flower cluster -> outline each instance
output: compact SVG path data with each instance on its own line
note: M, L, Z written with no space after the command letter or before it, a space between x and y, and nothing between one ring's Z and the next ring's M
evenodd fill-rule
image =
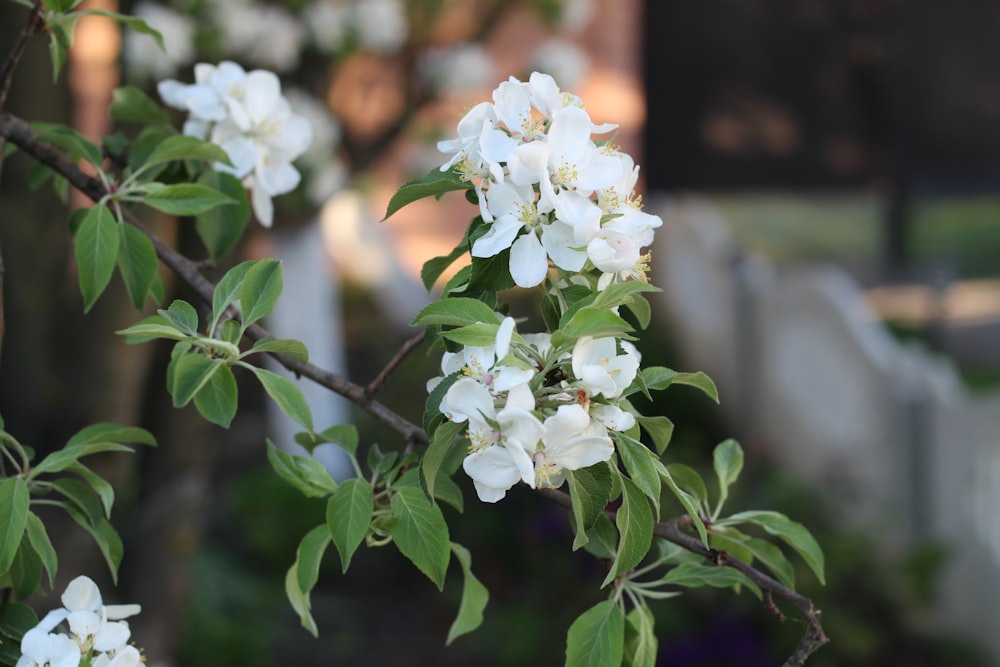
M291 163L309 148L313 132L308 120L293 112L286 98L282 96L280 82L274 73L263 70L246 71L236 63L225 61L217 66L203 63L195 66L195 84L184 84L175 80L166 80L159 83L158 92L167 105L191 112L184 125L184 133L217 144L227 152L232 165L217 164L216 168L239 177L250 190L254 213L263 226L270 227L273 221L272 197L289 192L297 186L302 176Z
M22 654L15 667L76 667L82 663L97 667L137 667L143 663L143 655L130 643L130 627L124 619L140 613L140 605L104 605L99 588L92 580L84 575L72 580L61 597L63 607L50 611L35 627L24 634L20 646ZM53 632L64 621L69 630L67 634Z
M452 156L440 169L455 169L465 179L475 184L481 215L489 230L472 244L472 257L488 258L510 249L510 275L519 287L533 287L541 283L549 272L549 261L565 273L599 274L597 288L632 278L645 280L649 257L641 251L652 242L653 230L663 224L659 217L641 211L641 200L633 193L639 172L631 157L609 142L595 141L592 136L610 133L616 125L595 125L578 97L561 91L551 76L534 72L526 83L512 77L493 92L493 103L483 102L473 107L458 124L458 138L438 143L438 149Z
M552 347L550 334L516 334L514 319L507 317L500 323L494 345L482 347L465 347L459 352L446 352L442 360L442 376L428 382L429 391L448 378L453 381L440 401L440 411L453 423L467 423L470 446L462 467L473 480L479 498L486 502L497 502L520 480L532 488L561 486L565 478L564 471L581 469L610 459L615 448L608 431L627 431L635 425L635 416L620 407L617 400L636 377L641 357L632 344L612 338L581 337L569 352Z

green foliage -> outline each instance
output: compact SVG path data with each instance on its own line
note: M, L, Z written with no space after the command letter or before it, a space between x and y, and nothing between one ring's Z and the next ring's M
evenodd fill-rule
M9 571L13 563L26 529L29 503L29 493L27 485L22 477L9 477L0 480L0 575Z
M620 535L620 540L613 565L602 585L603 587L612 582L617 576L632 569L644 558L652 543L653 514L648 499L632 481L623 477L621 481L622 491L622 504L616 514L615 522Z
M267 445L267 456L272 467L280 477L309 497L324 497L337 491L337 485L320 463L313 458L291 454L278 449L269 439Z
M577 618L570 627L567 636L566 667L618 667L622 662L624 654L625 616L619 604L613 600L606 600L589 609Z
M120 240L118 226L111 211L103 205L98 205L91 208L81 221L74 238L74 249L78 272L80 290L84 299L84 311L88 312L108 285L117 260Z
M489 593L485 586L475 577L471 570L471 555L468 549L452 541L450 545L451 550L461 567L463 579L463 590L458 615L449 629L446 644L450 645L455 639L476 629L483 623L483 612L489 600Z
M453 171L442 171L436 168L430 171L423 177L409 182L400 187L390 200L383 220L388 218L405 205L426 197L433 196L437 198L450 191L471 189L472 185L469 181L464 181Z
M295 561L286 574L285 584L286 594L296 612L299 616L301 624L314 636L318 636L318 629L312 616L310 594L318 579L320 562L330 542L330 536L324 524L316 527L305 536L300 543Z
M397 548L405 556L439 588L443 589L446 570L450 559L450 547L448 526L439 507L432 505L426 495L419 488L403 487L393 495L391 505L393 516L390 533Z

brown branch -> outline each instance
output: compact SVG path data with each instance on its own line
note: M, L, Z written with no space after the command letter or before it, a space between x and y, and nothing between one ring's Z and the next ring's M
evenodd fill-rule
M367 396L372 397L377 393L388 378L411 352L424 341L425 333L422 329L420 332L406 341L386 365L366 387L365 390Z
M365 388L339 375L306 362L302 362L283 355L271 355L281 364L296 375L306 377L348 399L403 436L408 442L427 443L427 436L422 429L368 395ZM37 140L36 134L24 120L3 111L0 115L0 134L18 146L25 152L64 176L71 185L96 202L108 194L101 182L83 172L54 146ZM188 259L127 216L128 221L145 233L152 243L160 260L172 270L207 304L211 305L215 285L201 273L196 263ZM246 335L253 341L272 336L269 332L255 323L247 329Z
M820 620L821 611L816 609L810 599L792 590L765 573L731 555L726 551L705 547L699 538L682 530L692 522L689 516L684 515L665 522L654 523L653 534L696 554L704 557L718 566L730 567L739 571L762 590L773 596L783 598L801 611L807 619L807 630L792 654L784 663L782 667L801 667L809 656L829 641L824 632ZM546 498L568 509L572 507L570 495L555 489L538 489L539 493ZM615 515L615 511L607 511L608 516L613 519ZM773 607L773 599L767 598Z

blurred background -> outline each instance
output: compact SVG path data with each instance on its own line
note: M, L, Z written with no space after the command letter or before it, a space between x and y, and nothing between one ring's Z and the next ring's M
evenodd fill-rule
M232 262L268 254L285 259L285 293L268 326L278 335L305 340L316 363L367 384L412 333L406 323L430 299L417 278L423 261L452 250L474 210L460 197L415 204L380 223L387 200L400 184L443 162L434 143L453 136L458 118L506 78L541 70L583 98L594 121L620 124L615 141L639 163L647 209L665 219L653 250L654 321L641 343L645 363L709 372L721 388L721 407L685 388L671 389L642 410L677 423L669 457L707 471L715 443L735 435L748 451L747 467L732 506L780 510L811 528L827 554L827 587L800 570L798 588L817 602L831 641L809 665L994 665L1000 655L1000 325L1000 41L1000 7L983 0L787 0L346 0L87 1L87 5L135 13L163 32L169 51L98 17L80 20L67 71L52 85L45 41L34 42L15 79L8 110L30 120L67 122L92 139L113 132L106 113L113 86L130 83L152 92L162 78L191 79L193 63L229 60L278 72L294 108L313 122L315 145L299 164L305 179L299 192L279 198L273 231L252 227ZM324 520L324 504L306 499L271 474L264 458L264 436L291 448L293 431L247 383L239 416L227 432L203 423L191 409L173 410L162 379L170 347L126 347L112 333L139 319L118 284L83 318L66 231L67 206L46 190L32 192L30 162L16 154L5 162L2 186L6 332L0 374L0 410L11 433L44 454L87 423L108 420L145 426L158 436L160 448L100 462L119 492L115 521L126 540L122 579L112 599L144 605L132 632L151 665L529 665L562 663L565 632L575 615L600 599L600 565L583 553L567 557L572 535L564 512L521 490L498 507L474 505L451 515L453 539L468 546L491 599L483 627L446 648L443 640L457 608L460 582L450 580L442 596L392 549L365 549L345 577L329 555L312 599L321 639L302 631L284 596L282 578L302 534ZM699 591L663 602L656 611L663 666L780 665L804 630L793 613L781 624L746 593ZM437 374L438 360L418 350L379 395L405 417L420 419L426 378ZM366 446L401 447L395 435L331 395L305 385L319 428L354 420ZM104 564L84 533L70 523L58 532L62 577L101 576ZM188 221L150 220L160 235L195 259L205 256ZM0 4L0 44L12 43L26 9ZM334 474L345 474L335 449L316 454ZM169 299L192 296L166 275Z

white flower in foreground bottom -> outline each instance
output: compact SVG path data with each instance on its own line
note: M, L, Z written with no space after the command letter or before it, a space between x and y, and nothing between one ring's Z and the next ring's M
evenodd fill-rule
M610 337L600 338L582 337L577 341L572 354L572 367L574 375L580 380L585 390L591 395L603 395L609 399L617 398L633 381L638 370L640 361L638 353L633 346L622 343L625 354L619 354L617 350L618 339Z
M92 667L140 667L144 662L141 652L133 646L128 645L120 647L117 651L106 653L102 653L93 660Z
M81 659L80 647L70 637L60 634L54 634L40 626L26 632L21 640L20 649L22 654L15 667L78 667Z
M560 406L555 415L549 417L545 420L542 441L544 446L537 449L532 456L534 462L537 487L557 488L564 482L564 470L576 470L609 460L614 450L614 446L603 425L591 419L585 410L578 404Z

